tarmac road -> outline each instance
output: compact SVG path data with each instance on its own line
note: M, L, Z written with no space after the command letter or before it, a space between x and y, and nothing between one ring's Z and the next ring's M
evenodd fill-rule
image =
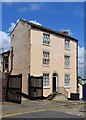
M77 119L82 118L79 120L83 120L82 117L79 117L74 115L70 115L62 112L52 111L44 111L46 110L42 111L36 112L31 113L23 114L10 117L7 118L12 118L12 119L15 118L75 118L75 120L76 120L77 117ZM2 120L8 120L6 118ZM10 120L11 119L9 119L9 120Z
M51 111L44 111L42 112L38 112L26 114L18 116L15 116L16 119L16 117L19 118L80 118L77 116L69 115L61 112Z
M81 100L81 102L75 101L65 101L61 102L63 101L54 102L46 100L40 101L33 101L27 100L29 101L25 101L21 104L12 103L8 102L4 102L2 105L2 110L3 118L75 118L78 120L77 118L83 118L85 116L84 111L84 104ZM9 120L10 119L5 119L5 120ZM11 119L12 120L14 119Z

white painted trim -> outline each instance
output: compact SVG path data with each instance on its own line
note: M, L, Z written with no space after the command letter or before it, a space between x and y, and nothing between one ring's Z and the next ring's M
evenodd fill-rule
M44 85L43 89L50 89L50 86L46 86L46 88Z

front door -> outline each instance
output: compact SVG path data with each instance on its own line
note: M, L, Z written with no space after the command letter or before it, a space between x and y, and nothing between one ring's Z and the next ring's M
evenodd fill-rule
M53 75L53 92L57 91L58 90L58 86L57 75L55 72Z

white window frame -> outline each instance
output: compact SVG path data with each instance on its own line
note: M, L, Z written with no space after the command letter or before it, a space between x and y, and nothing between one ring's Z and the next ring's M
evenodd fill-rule
M48 73L43 73L43 88L48 88L49 86L50 78L50 74Z
M43 45L50 45L50 34L43 33Z
M64 64L65 68L70 68L70 57L69 55L65 55L64 58ZM67 59L68 57L69 59L69 60Z
M50 64L50 51L43 50L43 65L45 66L49 66ZM45 55L45 53L46 53L46 54Z
M66 39L65 40L65 50L70 50L70 40Z
M64 87L71 87L70 84L71 78L70 74L65 74L64 77Z

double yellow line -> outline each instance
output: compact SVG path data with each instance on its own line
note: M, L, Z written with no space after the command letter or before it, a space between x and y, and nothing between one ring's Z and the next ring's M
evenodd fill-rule
M4 118L9 117L20 115L31 113L39 112L43 112L47 110L34 110L34 111L22 112L15 113L11 114L8 114L0 116L0 118Z

